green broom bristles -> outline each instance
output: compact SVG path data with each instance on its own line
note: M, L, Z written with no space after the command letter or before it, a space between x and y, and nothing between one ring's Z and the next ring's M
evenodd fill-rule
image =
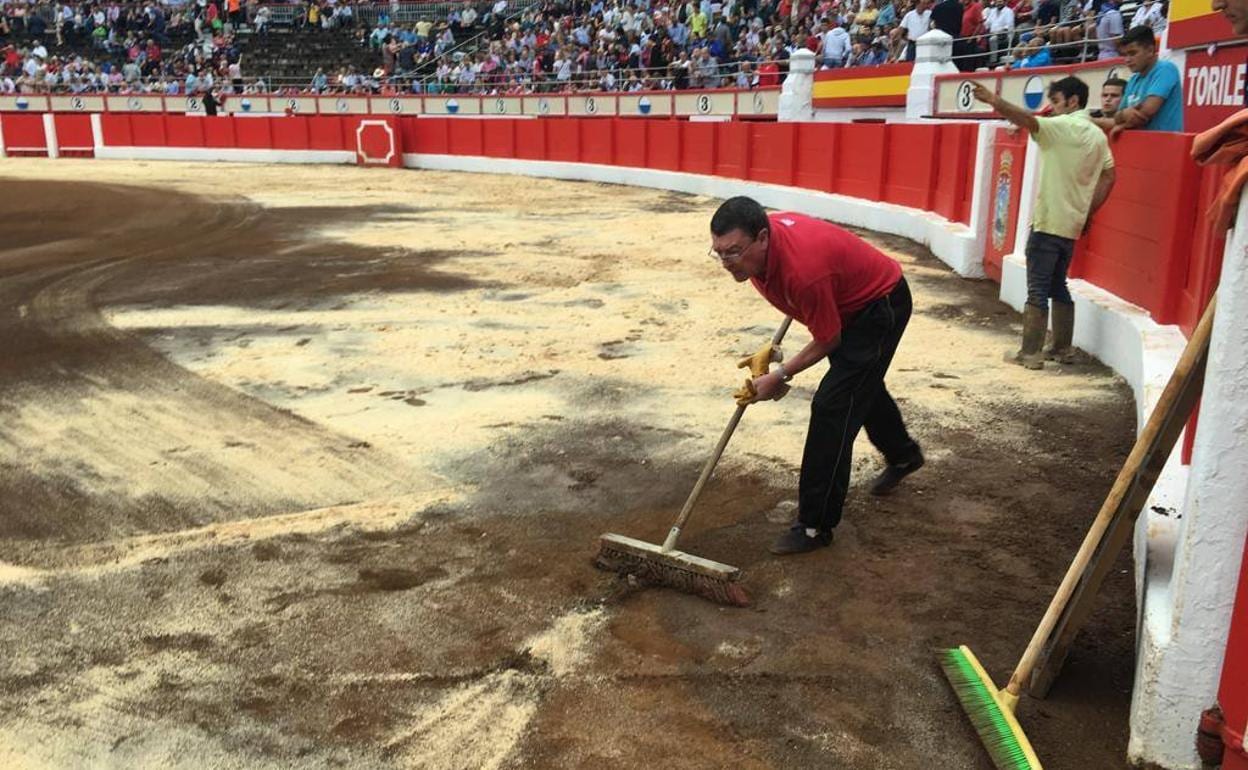
M1042 770L1028 740L1011 713L1004 708L997 698L997 689L987 677L969 649L963 647L944 650L940 653L940 665L995 766L1001 770Z

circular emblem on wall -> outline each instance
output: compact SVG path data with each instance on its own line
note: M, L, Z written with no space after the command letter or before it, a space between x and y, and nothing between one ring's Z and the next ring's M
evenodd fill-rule
M597 107L595 97L586 97L584 107L586 113L592 115L597 113Z
M142 108L142 103L136 96L130 96L126 103L128 109L132 111L140 111Z
M389 101L389 108L391 112L397 114L402 112L402 105L401 101L397 98L391 98Z
M701 94L697 96L696 105L697 111L702 114L708 114L711 110L711 100L709 95L705 94Z
M550 113L550 105L548 100L544 98L541 98L538 105L540 114L547 115Z
M1120 77L1118 67L1113 67L1106 73L1106 80L1118 78Z
M27 110L29 106L28 100L24 97L18 96L15 102L15 105L18 110Z
M1031 76L1026 81L1023 88L1023 98L1025 106L1032 111L1036 111L1042 106L1044 97L1044 83L1040 76Z
M650 114L652 108L652 104L648 98L643 96L638 100L637 106L639 113L646 115Z
M754 92L752 100L752 105L753 109L756 114L765 112L765 103L762 93Z
M77 111L81 111L85 109L84 101L80 96L75 96L70 98L70 104L72 109Z
M956 107L959 112L969 112L974 108L973 83L967 79L959 83L956 93Z
M498 98L495 102L495 107L496 113L501 114L506 114L506 103L502 98Z
M338 98L335 102L335 108L337 112L341 113L345 113L349 111L350 106L346 99L342 98Z
M445 107L448 113L453 114L457 113L459 108L458 102L454 99L450 99L445 103Z
M252 104L249 99L244 98L241 102L240 105L243 112L248 112L252 109Z
M199 100L193 96L186 99L186 112L198 112L200 108Z
M291 98L287 101L286 105L286 109L293 113L297 113L299 110L299 100Z

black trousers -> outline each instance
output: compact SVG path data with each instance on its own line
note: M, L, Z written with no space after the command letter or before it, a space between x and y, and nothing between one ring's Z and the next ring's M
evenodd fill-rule
M1048 310L1050 298L1055 302L1072 305L1073 299L1068 289L1067 276L1075 245L1075 240L1033 230L1029 235L1025 252L1027 272L1028 304Z
M897 405L884 386L884 378L912 312L911 293L903 277L891 293L864 308L842 332L841 343L828 357L830 367L814 395L799 481L799 522L806 527L828 532L839 524L849 485L853 443L864 426L871 443L880 450L889 464L904 464L915 458L919 448L908 434Z

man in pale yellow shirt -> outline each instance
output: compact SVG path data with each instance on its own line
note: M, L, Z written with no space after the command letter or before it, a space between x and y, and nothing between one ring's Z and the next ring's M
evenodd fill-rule
M1067 274L1077 238L1085 231L1092 215L1107 200L1115 180L1114 164L1105 133L1094 123L1087 110L1088 86L1076 77L1069 76L1051 83L1047 91L1053 117L1039 117L1025 108L1011 104L978 83L974 86L975 98L992 106L1003 118L1028 131L1040 149L1041 169L1026 252L1028 295L1024 309L1024 326L1021 350L1007 355L1007 360L1030 369L1041 369L1046 358L1066 363L1071 359L1075 309L1067 285ZM1050 299L1052 303L1053 329L1052 345L1046 352L1041 350L1048 325Z

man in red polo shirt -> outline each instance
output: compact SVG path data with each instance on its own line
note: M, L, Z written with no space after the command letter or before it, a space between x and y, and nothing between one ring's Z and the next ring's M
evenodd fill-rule
M888 494L903 478L923 465L921 449L909 436L897 406L885 388L884 377L911 314L911 296L899 264L863 240L830 223L787 211L768 216L757 202L744 196L725 200L711 220L712 252L738 283L748 280L773 306L807 326L814 340L775 370L752 379L754 402L778 399L787 392L786 381L825 358L830 365L814 395L800 475L798 520L770 547L774 554L804 553L831 544L849 486L853 442L863 426L870 440L883 454L888 465L872 484L872 494Z

